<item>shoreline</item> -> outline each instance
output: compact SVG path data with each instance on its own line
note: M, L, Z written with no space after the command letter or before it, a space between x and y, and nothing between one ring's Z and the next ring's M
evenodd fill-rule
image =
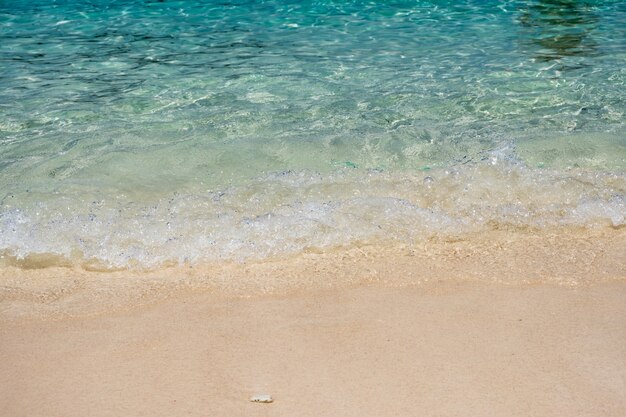
M481 233L427 239L410 244L364 244L347 248L312 249L302 253L272 259L193 265L170 266L151 270L99 270L83 266L65 267L38 267L23 261L21 266L5 266L0 268L0 320L10 321L28 318L43 320L89 316L146 306L181 294L206 293L228 298L248 298L267 295L288 295L328 289L342 289L367 284L382 287L421 287L450 282L471 282L523 287L542 284L565 287L582 287L608 282L626 282L626 228L591 228L564 227L544 230L493 230Z

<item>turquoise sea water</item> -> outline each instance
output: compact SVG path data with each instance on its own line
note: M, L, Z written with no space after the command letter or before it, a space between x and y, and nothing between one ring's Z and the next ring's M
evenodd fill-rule
M433 236L448 236L502 227L541 228L572 224L588 227L619 227L626 224L626 4L622 1L537 0L533 1L270 1L0 0L0 250L5 261L49 254L52 258L95 261L109 267L154 266L169 263L262 258L316 248L383 242L413 243Z

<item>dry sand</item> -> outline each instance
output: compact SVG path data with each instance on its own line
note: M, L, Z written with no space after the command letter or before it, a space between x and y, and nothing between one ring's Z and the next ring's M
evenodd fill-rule
M203 274L186 276L187 286L167 289L167 297L145 296L159 291L134 292L137 303L105 303L125 286L114 280L99 293L93 287L105 279L78 277L68 269L56 288L51 277L16 287L17 279L47 275L40 270L2 274L4 293L0 306L0 415L9 417L132 416L626 416L626 281L623 228L598 236L541 237L548 244L533 249L535 234L508 240L507 246L492 235L483 245L448 242L432 253L434 246L423 247L426 252L398 250L376 257L366 249L334 255L323 254L261 264L223 267L221 278L194 287L193 282ZM284 291L230 292L216 286L225 276L267 284L262 278L270 273L328 279L333 273L354 271L355 279L330 288L301 286ZM275 401L270 404L251 403L248 398L255 394L271 394ZM118 272L120 281L135 279L130 273ZM460 269L465 268L470 279L462 279Z

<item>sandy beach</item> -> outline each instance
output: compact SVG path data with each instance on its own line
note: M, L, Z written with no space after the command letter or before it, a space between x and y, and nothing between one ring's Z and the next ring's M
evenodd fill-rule
M626 1L311 1L20 0L0 2L0 409L0 417L350 417L626 417Z
M253 416L380 416L403 415L444 416L621 416L626 414L626 285L624 278L624 230L616 229L593 235L564 231L559 235L502 233L467 241L429 243L421 249L401 250L365 248L305 255L279 261L205 268L193 275L189 269L165 269L141 281L129 271L105 272L83 271L84 277L66 270L68 285L59 279L61 268L25 269L4 267L0 354L1 362L0 414L7 416ZM17 270L37 283L10 288L9 280L16 284ZM270 394L275 402L261 405L248 401L255 394ZM352 271L352 277L339 285L314 285L337 275L336 283ZM238 278L242 286L228 289L226 276ZM299 285L279 287L289 275ZM157 286L158 273L170 276ZM273 273L275 287L267 287ZM119 298L124 290L133 296Z
M2 382L0 395L3 416L292 416L381 416L404 415L443 416L623 416L626 412L626 284L605 284L591 288L571 289L542 286L523 289L474 284L441 284L424 288L383 288L370 286L303 295L246 299L217 298L209 295L186 296L127 313L52 322L34 321L1 328ZM271 404L250 403L249 396L268 393L276 400Z

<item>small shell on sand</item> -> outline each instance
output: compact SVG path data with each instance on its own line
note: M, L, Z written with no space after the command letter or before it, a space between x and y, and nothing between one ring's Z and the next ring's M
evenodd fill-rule
M260 395L255 395L249 398L251 402L266 403L272 403L273 399L270 395L266 394L258 394Z

